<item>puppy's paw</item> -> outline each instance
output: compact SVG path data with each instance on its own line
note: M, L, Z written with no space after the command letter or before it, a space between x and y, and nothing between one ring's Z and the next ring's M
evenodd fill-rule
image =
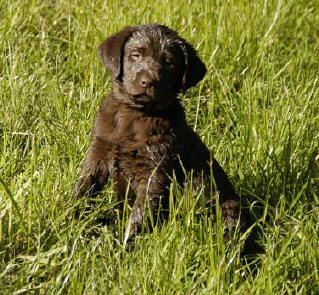
M237 226L242 227L243 223L243 221L240 210L240 205L239 201L232 200L228 200L221 205L222 211L222 216L225 226L225 239L226 241L230 240L235 231Z

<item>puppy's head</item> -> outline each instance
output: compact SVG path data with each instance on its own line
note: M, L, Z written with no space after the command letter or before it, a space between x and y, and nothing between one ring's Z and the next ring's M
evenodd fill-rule
M159 25L143 25L145 26L128 27L116 34L108 38L100 47L100 53L105 66L112 71L114 79L114 87L118 87L121 93L122 98L133 106L139 107L143 107L151 105L158 109L166 109L176 98L178 93L196 85L204 76L206 72L206 67L200 59L192 46L174 31L165 26Z

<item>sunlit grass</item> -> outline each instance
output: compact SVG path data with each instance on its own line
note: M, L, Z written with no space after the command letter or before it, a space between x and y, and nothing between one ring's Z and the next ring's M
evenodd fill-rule
M43 1L0 1L0 294L171 294L318 294L319 270L319 102L319 5L318 1L167 1L150 2L134 0L130 1ZM170 218L162 227L138 237L134 248L129 251L122 246L125 219L114 210L116 199L110 183L103 194L94 200L95 210L79 219L74 218L75 209L79 204L71 199L71 192L89 142L90 131L97 108L110 89L110 77L103 68L97 53L98 45L109 35L129 24L163 23L175 29L195 46L208 68L206 79L182 97L188 119L230 176L239 193L246 199L256 223L259 244L263 245L264 251L254 256L247 262L241 253L246 234L225 245L222 238L222 227L214 224L205 216L199 217L193 205L197 197L187 191L178 193L180 201L172 210ZM99 221L107 215L111 221L107 227Z

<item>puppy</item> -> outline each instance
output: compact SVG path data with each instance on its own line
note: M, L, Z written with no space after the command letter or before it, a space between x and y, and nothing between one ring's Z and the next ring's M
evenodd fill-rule
M118 33L108 38L100 47L100 53L105 67L112 72L112 90L100 108L96 117L92 133L92 141L84 162L79 180L73 192L76 197L94 194L102 190L110 175L114 181L119 200L123 201L126 196L133 209L126 230L125 239L133 238L141 229L143 221L149 218L152 211L153 221L166 214L157 215L168 208L169 188L173 175L181 186L185 185L188 174L192 174L194 191L200 186L205 188L206 198L203 202L211 206L215 201L210 189L213 182L219 195L223 219L230 233L238 223L240 212L240 201L226 174L216 160L212 158L210 152L186 121L184 109L177 95L197 84L205 76L206 68L191 45L174 31L163 25L152 24L125 28Z

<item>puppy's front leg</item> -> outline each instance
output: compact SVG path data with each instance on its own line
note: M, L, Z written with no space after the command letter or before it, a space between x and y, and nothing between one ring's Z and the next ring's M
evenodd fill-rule
M165 217L165 210L167 207L166 197L167 192L164 184L154 180L155 179L150 178L148 182L143 182L138 185L136 189L136 199L134 203L133 209L126 226L125 232L124 243L125 246L127 242L133 242L136 235L138 233L142 230L143 223L148 222L148 225L153 226L159 221L159 217ZM160 210L164 209L163 211Z
M87 195L92 195L102 190L104 185L106 184L109 176L109 172L108 168L107 161L104 157L100 157L96 150L95 146L92 145L89 150L84 162L81 170L80 177L73 191L73 197L79 197Z

